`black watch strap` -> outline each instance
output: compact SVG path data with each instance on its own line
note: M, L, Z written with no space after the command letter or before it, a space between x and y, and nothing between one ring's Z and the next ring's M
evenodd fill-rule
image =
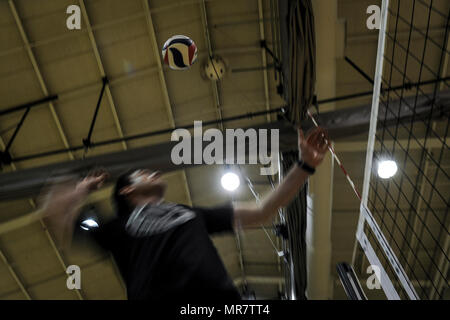
M312 167L307 164L302 160L299 160L297 164L298 164L299 167L308 173L312 175L313 174L315 173L315 168Z

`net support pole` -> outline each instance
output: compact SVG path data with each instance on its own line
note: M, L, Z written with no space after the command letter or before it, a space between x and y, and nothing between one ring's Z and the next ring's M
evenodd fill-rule
M374 84L370 124L368 138L363 188L362 194L361 207L367 207L373 158L373 154L375 143L375 136L376 132L381 89L385 47L386 41L386 35L388 15L389 0L382 0L380 27L379 32L378 43L376 67L374 79ZM374 265L379 265L381 276L379 280L388 299L398 300L399 296L386 273L386 272L378 259L373 249L370 245L364 245L367 241L363 230L365 221L365 215L362 209L360 212L352 258L352 266L355 262L358 242L363 246L367 257L370 263Z
M370 181L372 167L373 153L375 142L375 138L377 123L382 76L383 66L383 59L385 47L389 0L383 0L382 2L381 17L378 44L376 67L375 74L370 123L366 156L365 169L361 204L367 206ZM352 258L352 266L355 263L358 240L360 238L363 231L364 221L364 216L362 212L360 212L356 234L357 240L355 241Z
M388 13L389 0L382 0L381 19L381 27L379 33L378 47L376 67L374 82L374 91L372 100L372 104L370 124L368 136L368 141L363 185L362 198L362 204L367 207L372 168L374 147L376 138L375 138L377 127L377 123L379 107L384 61L384 56Z
M378 241L384 254L387 258L388 263L390 264L409 298L415 300L419 298L412 284L391 247L385 237L368 208L368 201L370 185L370 181L372 173L373 155L374 148L381 88L383 65L387 25L389 1L383 0L381 14L381 23L379 37L376 68L374 80L374 91L372 103L371 117L368 140L362 198L360 206L360 214L356 236L370 263L378 268L380 272L377 276L380 283L388 299L400 299L397 293L372 247L368 243L367 238L364 232L364 224L366 222ZM352 262L354 261L356 255L357 243L355 243Z

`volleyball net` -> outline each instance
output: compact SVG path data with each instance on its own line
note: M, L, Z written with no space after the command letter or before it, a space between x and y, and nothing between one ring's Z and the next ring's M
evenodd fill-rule
M352 261L356 271L367 278L368 266L375 266L382 289L388 299L449 299L449 219L448 215L450 194L450 155L448 134L450 115L448 66L450 49L448 41L450 2L445 0L382 0L381 17L372 106L361 207L355 247ZM395 176L384 178L389 176L396 170Z

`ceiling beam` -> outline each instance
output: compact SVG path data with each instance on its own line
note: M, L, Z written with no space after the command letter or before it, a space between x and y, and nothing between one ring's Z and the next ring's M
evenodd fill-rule
M89 39L91 44L100 74L101 78L106 77L106 75L102 61L99 53L97 44L92 29L89 18L84 1L85 0L79 0L79 3L82 13L88 32ZM110 108L119 137L123 138L123 132L117 112L117 109L113 100L110 88L107 82L105 89L105 92ZM121 144L124 150L126 150L127 146L125 141L122 141Z
M19 16L13 0L8 1L10 9L15 21L23 43L26 49L27 54L29 58L38 81L41 88L45 96L49 96L49 92L45 83L34 54L32 50L21 20ZM57 127L60 136L65 148L69 148L69 144L61 123L59 118L55 110L53 102L50 101L48 105L52 116ZM74 159L72 152L68 151L67 153L70 159Z
M19 287L22 292L25 296L27 300L33 300L28 292L12 266L2 251L1 249L0 251L0 257L6 266L9 272Z
M163 99L167 114L168 115L169 125L172 129L176 127L172 106L169 95L166 81L161 61L160 54L153 22L149 5L147 0L141 0L145 11L145 17L146 19L148 32L150 37L151 45L157 65L160 84L162 89ZM188 183L185 169L183 170L181 176L186 194L188 204L192 206L192 201Z

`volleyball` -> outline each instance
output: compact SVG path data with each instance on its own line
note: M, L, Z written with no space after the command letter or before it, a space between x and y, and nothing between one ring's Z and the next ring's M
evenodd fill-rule
M172 70L185 70L189 68L196 61L197 57L197 47L192 39L186 36L182 35L175 35L168 39L165 43L163 47L162 54L165 65L166 63Z

